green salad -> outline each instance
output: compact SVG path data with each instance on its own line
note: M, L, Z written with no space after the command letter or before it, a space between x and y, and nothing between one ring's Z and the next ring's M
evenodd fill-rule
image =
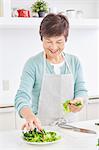
M71 112L70 107L69 109L69 105L71 101L72 100L65 100L67 101L63 103L63 107L65 112ZM82 103L81 102L77 102L76 101L75 106L82 107Z
M96 145L97 146L99 147L99 138L98 141Z
M71 112L69 108L69 105L68 105L70 102L70 100L67 100L67 101L63 103L63 107L65 112Z
M23 139L27 141L28 142L51 142L61 139L61 136L58 136L56 132L50 131L45 131L43 128L42 132L39 131L35 128L33 131L23 132Z

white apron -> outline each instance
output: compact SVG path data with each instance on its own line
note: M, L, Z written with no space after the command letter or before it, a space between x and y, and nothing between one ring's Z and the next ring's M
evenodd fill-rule
M64 119L68 122L70 122L74 120L74 113L71 112L71 113L66 114L63 109L63 102L69 99L72 100L74 97L74 82L72 73L68 63L66 59L65 58L65 63L67 66L69 70L69 74L56 75L54 74L47 74L46 71L46 60L44 56L44 72L42 84L41 89L39 100L38 115L39 118L43 126L44 125L50 125L59 120L63 118Z

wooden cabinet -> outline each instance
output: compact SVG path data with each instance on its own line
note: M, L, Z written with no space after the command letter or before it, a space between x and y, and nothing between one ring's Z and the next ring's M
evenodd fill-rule
M15 111L14 107L9 107L11 108L0 108L0 130L10 130L15 129Z

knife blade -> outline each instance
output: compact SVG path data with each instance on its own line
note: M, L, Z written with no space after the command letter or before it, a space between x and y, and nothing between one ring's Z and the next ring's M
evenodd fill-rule
M72 130L77 132L86 133L92 134L96 134L96 132L95 131L83 128L76 127L71 125L63 124L59 123L61 124L58 124L59 127L66 129Z

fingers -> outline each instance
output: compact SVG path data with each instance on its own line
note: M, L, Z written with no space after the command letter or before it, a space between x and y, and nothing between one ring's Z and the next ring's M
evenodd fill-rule
M32 130L30 131L34 130L35 127L34 126L32 122L27 122L24 124L23 125L21 129L24 130Z
M83 106L83 99L79 98L80 99L75 99L70 101L71 104L77 104L75 103L80 102Z
M42 131L42 128L40 120L37 118L34 123L35 125L38 129L38 130Z
M77 112L81 110L82 109L78 107L73 104L69 104L69 107L72 112Z
M21 128L21 130L24 130L26 128L26 124L23 124Z
M33 118L30 120L26 121L26 122L22 127L21 129L24 130L32 130L30 131L34 130L35 127L38 128L39 131L42 131L42 127L40 121L36 116L35 118Z
M83 107L84 105L83 104L83 100L81 99L73 99L75 100L71 100L69 104L69 107L72 112L76 112L80 111ZM82 104L79 106L75 105L78 103Z
M32 121L30 122L28 122L28 127L27 125L28 130L32 130L30 131L34 130L35 127Z

